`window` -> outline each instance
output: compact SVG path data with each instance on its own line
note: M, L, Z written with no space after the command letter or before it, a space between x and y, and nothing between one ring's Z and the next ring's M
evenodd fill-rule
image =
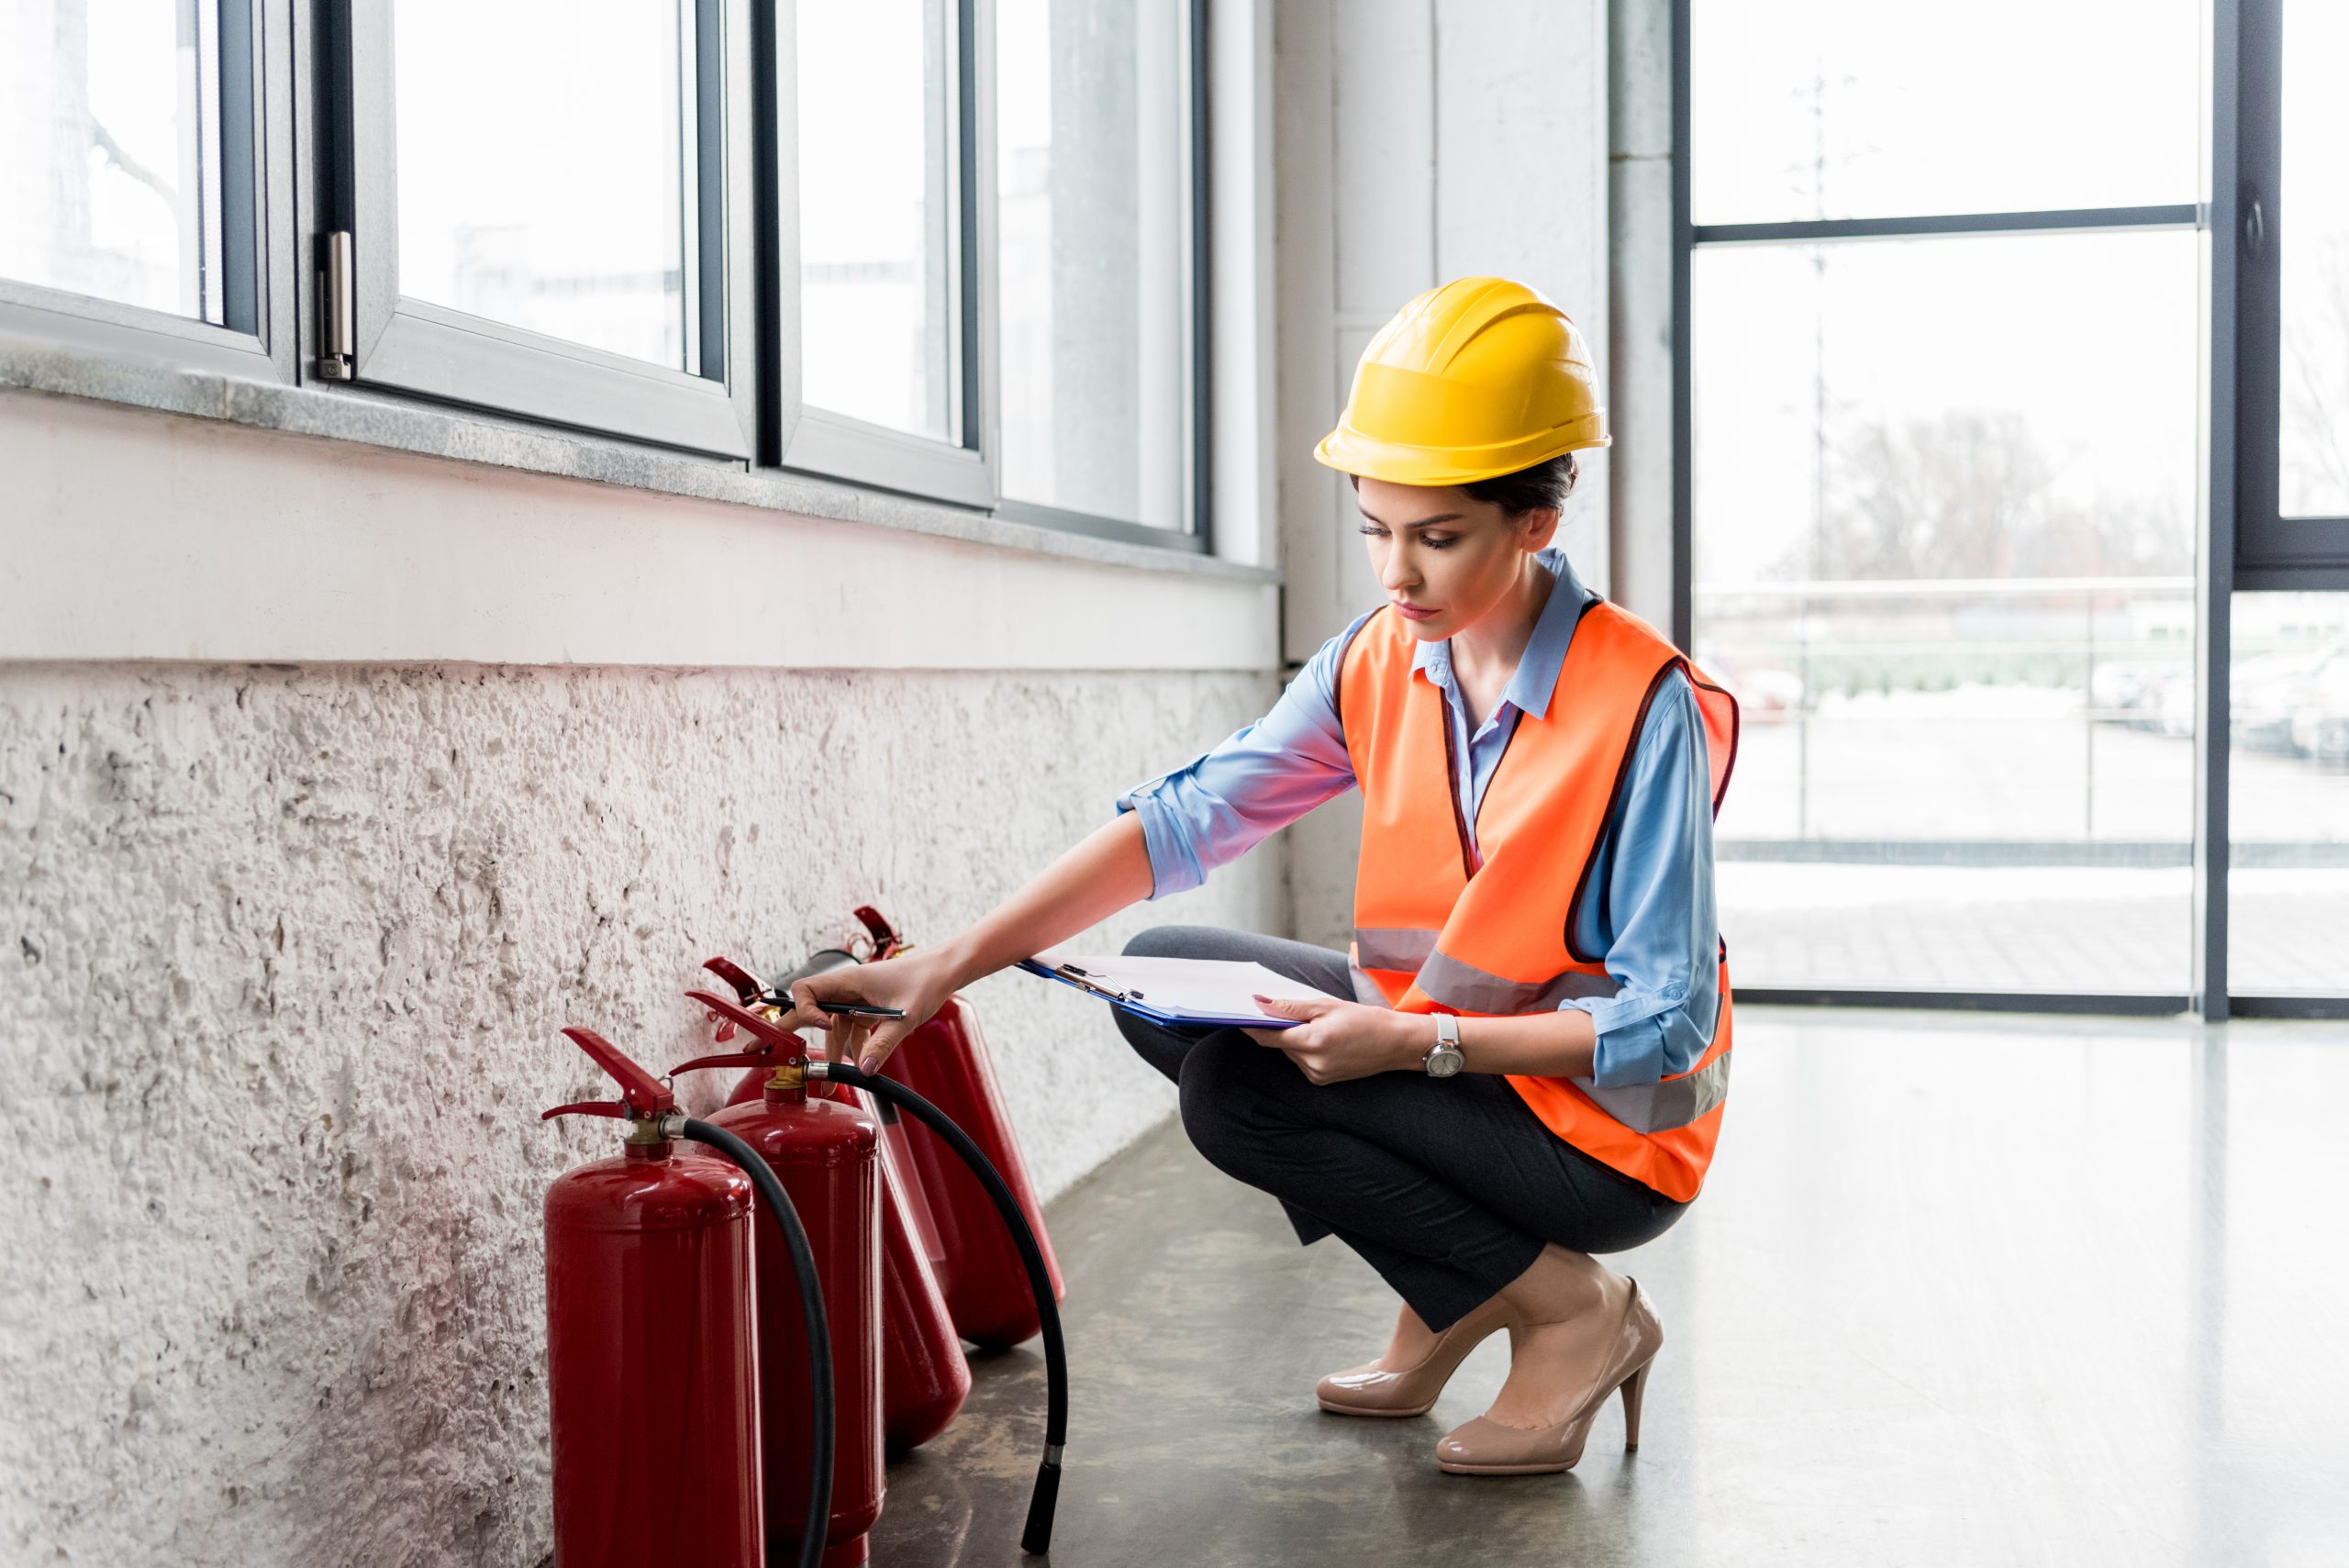
M941 0L799 0L796 17L802 393L806 405L918 437L960 443L962 407L955 376L963 359L958 288L955 157L958 51L950 43L955 16Z
M1739 694L1746 721L1737 781L1718 824L1721 917L1744 986L1807 992L2184 995L2193 970L2195 528L2202 452L2199 372L2189 344L2201 309L2199 10L2194 0L2135 6L2124 28L2103 4L1999 2L1959 19L1907 7L1836 4L1765 10L1720 0L1690 0L1688 346L1695 656Z
M432 0L77 0L0 19L0 336L35 348L28 384L85 384L86 361L136 360L125 398L330 431L332 383L432 406L445 421L483 414L755 469L808 473L1031 523L1163 547L1205 550L1203 0L583 0L562 7ZM295 401L243 402L180 370L314 384Z
M1745 703L1746 751L1718 836L1723 919L1746 991L1844 1001L2031 995L2034 1007L2335 1015L2349 1006L2349 973L2327 944L2349 897L2349 117L2325 72L2349 47L2349 19L2321 0L1996 3L1961 17L1834 0L1765 13L1724 0L1675 0L1675 279L1676 526L1694 542L1676 566L1675 617Z
M2349 995L2349 954L2339 937L2349 930L2349 595L2335 593L2256 593L2235 596L2232 672L2231 855L2229 882L2231 985L2239 992L2277 997Z
M2349 42L2349 17L2337 6L2298 0L2240 0L2240 77L2234 142L2237 198L2232 261L2238 397L2236 432L2242 472L2237 490L2238 586L2267 590L2349 587L2349 112L2327 72Z
M401 0L389 6L351 6L348 15L350 157L340 189L352 242L353 340L324 345L322 373L692 450L747 456L754 402L745 361L730 349L748 340L748 223L729 224L729 210L749 211L742 106L749 77L744 0L578 0L559 19L535 7Z
M262 171L256 153L258 0L89 0L79 6L12 9L0 31L0 324L152 359L159 350L193 367L273 375L263 334Z
M1189 8L1174 0L1131 0L1095 6L1053 6L1047 0L1000 0L996 8L998 233L1002 353L1002 488L1005 497L1040 508L1099 517L1160 529L1183 529L1190 503L1189 380L1194 239L1187 117Z
M783 293L796 327L796 400L783 460L789 465L972 506L994 506L994 469L976 414L984 400L979 301L985 292L975 250L978 90L972 68L974 8L946 0L800 0L796 15L796 102L785 159L796 182Z
M1201 0L1121 0L1097 6L1052 5L1049 0L800 0L795 25L796 111L782 129L791 227L784 272L787 362L776 438L785 465L991 509L999 516L1142 542L1203 550L1199 202Z
M398 280L406 296L529 332L680 371L696 369L700 227L693 219L699 150L692 135L697 70L692 6L629 0L573 0L565 25L552 28L535 8L435 0L399 0L393 11ZM527 58L534 69L518 74L513 62Z

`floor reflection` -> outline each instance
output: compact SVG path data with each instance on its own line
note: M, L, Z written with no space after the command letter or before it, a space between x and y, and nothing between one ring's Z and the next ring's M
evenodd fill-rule
M2340 1562L2349 1536L2349 1354L2333 1325L2349 1271L2349 1233L2334 1209L2349 1169L2333 1107L2349 1095L2349 1024L2259 1020L2231 1024L1755 1008L1740 1011L1739 1066L1728 1131L1706 1197L1660 1241L1620 1261L1655 1301L1668 1337L1649 1396L1645 1449L1626 1456L1610 1412L1575 1475L1496 1482L1439 1475L1430 1455L1438 1436L1480 1411L1506 1370L1500 1340L1475 1353L1428 1418L1380 1423L1321 1416L1310 1399L1315 1376L1369 1353L1391 1321L1392 1296L1340 1243L1297 1249L1272 1203L1208 1168L1170 1124L1054 1206L1076 1390L1055 1559L1090 1564L1367 1564L1475 1562L2259 1564ZM966 1413L930 1448L893 1467L876 1562L1012 1564L1041 1431L1041 1363L1031 1348L980 1361Z

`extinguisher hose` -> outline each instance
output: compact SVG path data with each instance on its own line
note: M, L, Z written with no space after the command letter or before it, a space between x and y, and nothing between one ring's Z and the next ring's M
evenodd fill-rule
M747 1143L726 1129L689 1118L683 1125L683 1137L712 1147L740 1167L752 1183L761 1207L776 1221L788 1249L799 1292L808 1363L812 1425L807 1508L799 1557L801 1568L818 1568L826 1547L834 1466L835 1409L832 1353L816 1262L807 1233L785 1189L765 1161Z
M913 1115L948 1143L978 1179L1002 1216L1022 1256L1038 1309L1046 1362L1048 1398L1044 1455L1039 1470L1021 1540L1023 1551L1040 1554L1049 1550L1067 1430L1069 1396L1066 1356L1061 1321L1043 1253L1017 1199L991 1161L973 1140L930 1102L895 1079L868 1075L850 1063L810 1062L809 1074L859 1088Z

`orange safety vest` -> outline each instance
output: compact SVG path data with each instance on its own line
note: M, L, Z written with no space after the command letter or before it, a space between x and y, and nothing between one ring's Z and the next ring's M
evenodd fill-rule
M1738 706L1647 622L1600 598L1583 611L1543 717L1521 715L1477 806L1478 866L1456 790L1452 731L1440 689L1414 671L1415 639L1391 607L1373 614L1341 655L1336 705L1364 802L1352 960L1397 1010L1498 1017L1553 1010L1563 998L1616 994L1601 955L1574 951L1573 914L1589 884L1597 846L1628 784L1635 741L1655 692L1672 668L1687 672L1704 719L1716 815L1735 760ZM1697 1195L1719 1134L1731 1062L1731 992L1723 946L1715 1038L1693 1069L1650 1085L1600 1089L1590 1079L1508 1074L1507 1081L1553 1132L1599 1161L1678 1202Z

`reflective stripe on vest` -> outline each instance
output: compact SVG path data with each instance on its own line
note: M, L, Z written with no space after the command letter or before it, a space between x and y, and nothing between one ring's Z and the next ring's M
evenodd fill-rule
M1339 686L1340 719L1364 803L1353 954L1358 982L1399 1010L1502 1017L1553 1009L1564 1000L1618 994L1600 955L1575 951L1572 917L1587 888L1598 842L1620 805L1639 730L1664 675L1677 667L1689 677L1704 719L1714 809L1718 811L1733 762L1738 731L1735 701L1641 619L1601 599L1587 607L1575 632L1544 717L1520 717L1478 805L1475 848L1459 807L1452 733L1440 689L1412 668L1416 640L1391 609L1374 614L1341 654ZM1714 1040L1689 1072L1638 1087L1598 1088L1590 1079L1507 1074L1507 1080L1552 1130L1598 1160L1682 1202L1700 1189L1726 1097L1731 1033L1731 991L1723 962Z

